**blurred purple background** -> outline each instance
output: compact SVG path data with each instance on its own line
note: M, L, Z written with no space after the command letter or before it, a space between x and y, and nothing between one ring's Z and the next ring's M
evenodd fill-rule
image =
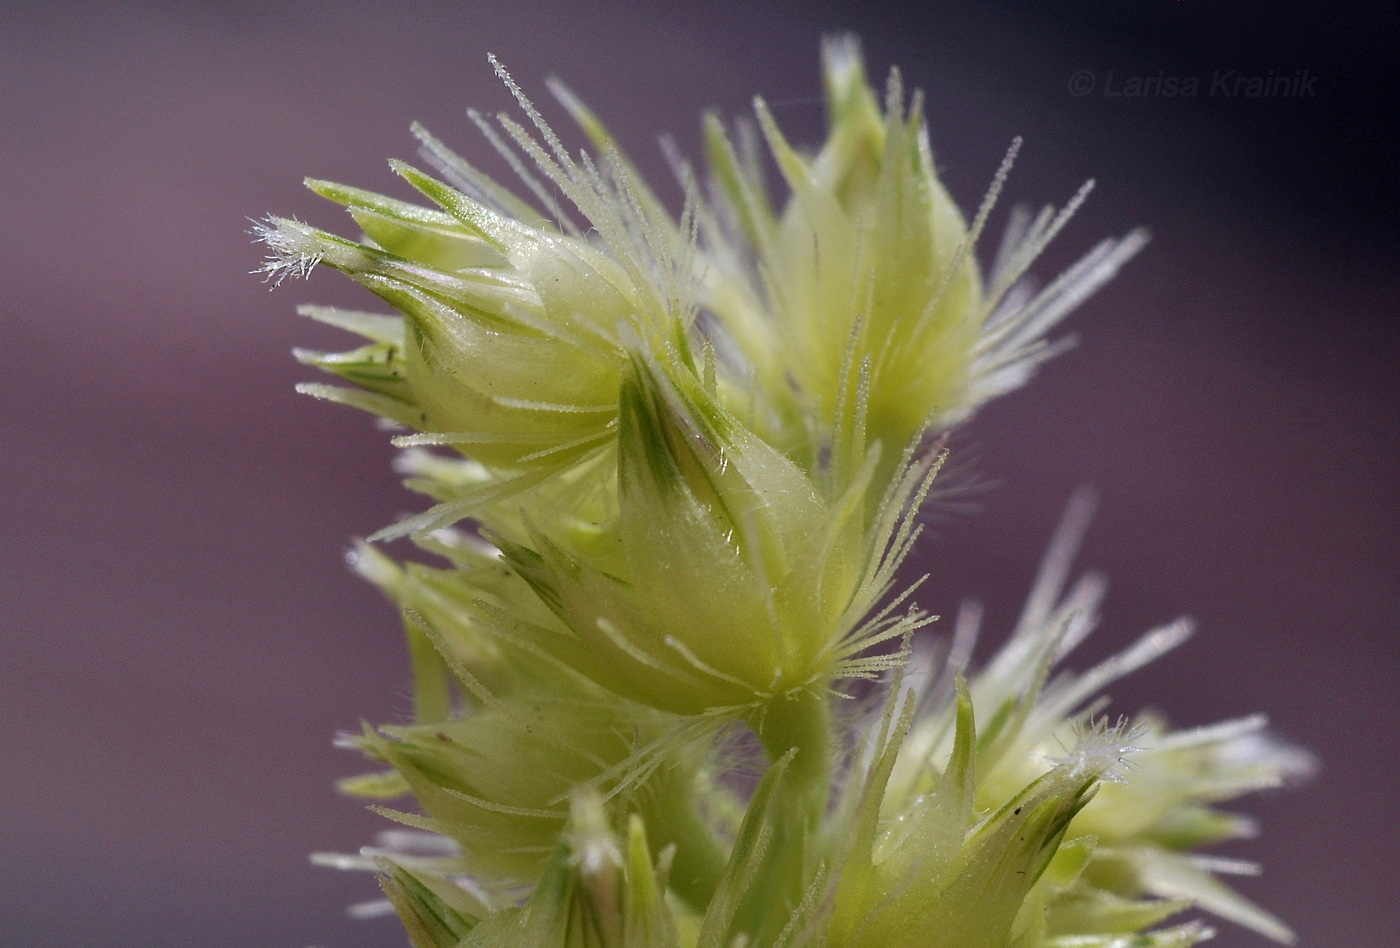
M700 108L742 112L762 92L795 139L815 143L821 123L816 53L822 31L856 29L877 77L893 62L926 93L935 151L954 195L974 206L1013 135L1027 138L1006 202L1062 202L1090 175L1100 188L1037 271L1050 276L1102 236L1145 223L1156 235L1147 253L1070 322L1083 341L1028 389L988 409L957 441L995 488L975 496L983 511L937 518L923 545L928 605L948 615L963 596L986 600L994 631L1011 622L1058 514L1076 484L1095 485L1103 502L1082 561L1113 579L1105 626L1078 665L1185 611L1201 622L1196 640L1114 690L1121 712L1150 703L1186 726L1267 709L1280 732L1318 751L1324 766L1311 786L1246 800L1239 808L1263 817L1264 837L1228 852L1264 861L1265 874L1240 886L1295 925L1305 946L1391 945L1400 924L1393 892L1396 685L1397 269L1393 160L1376 145L1394 90L1395 14L1272 4L1215 9L1201 0L917 5L506 2L325 4L262 2L1 5L0 296L10 354L3 387L0 705L0 943L19 946L390 946L404 943L395 923L349 921L344 906L375 895L372 879L308 866L311 849L354 850L385 824L331 788L361 764L329 746L333 732L409 712L398 619L341 565L344 547L419 503L395 484L385 437L362 415L293 395L292 345L336 344L334 335L292 314L298 302L365 302L329 271L271 292L249 273L260 261L244 220L273 210L351 232L348 219L299 188L304 174L402 193L384 160L414 155L406 126L415 118L493 169L462 109L508 105L484 58L494 51L551 115L543 79L558 73L595 107L648 169L664 174L655 135L668 130L694 155ZM1316 75L1315 95L1253 101L1206 94L1214 71ZM1196 99L1112 96L1130 77L1203 77ZM1218 945L1260 946L1263 940L1225 924ZM1069 83L1087 69L1095 88L1076 97Z

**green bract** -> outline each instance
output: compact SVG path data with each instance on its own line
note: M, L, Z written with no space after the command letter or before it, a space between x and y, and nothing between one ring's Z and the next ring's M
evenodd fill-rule
M616 511L606 524L582 537L531 525L529 546L495 537L509 563L566 626L539 646L617 693L685 715L745 708L808 688L824 688L842 666L870 645L901 632L909 623L873 630L861 627L864 618L888 585L892 522L867 532L862 489L868 476L828 504L811 478L789 459L751 433L692 385L688 392L640 364L621 387Z
M349 385L305 384L303 391L377 414L397 427L405 483L437 503L371 539L408 537L435 562L397 562L362 543L352 562L401 609L415 675L414 721L367 729L344 740L388 768L342 784L407 826L356 856L317 856L336 866L374 869L416 948L597 946L663 948L1066 948L1191 945L1210 934L1201 923L1163 924L1192 904L1282 941L1289 930L1216 879L1245 864L1190 854L1193 848L1246 834L1251 825L1213 804L1307 771L1309 758L1264 736L1262 717L1177 733L1152 716L1110 724L1100 715L1102 687L1187 638L1188 623L1170 623L1085 674L1054 671L1093 627L1103 582L1093 577L1064 589L1087 506L1076 500L1017 628L985 667L969 664L977 617L965 611L940 660L898 569L918 537L917 515L944 456L939 437L992 397L1019 386L1055 350L1044 335L1142 245L1141 233L1105 242L1037 294L1020 279L1075 208L1015 214L985 277L975 249L1019 142L970 222L939 183L920 103L892 72L881 103L867 81L855 41L838 37L824 47L828 137L812 155L790 145L760 100L757 126L706 119L707 173L675 162L687 199L678 219L655 195L597 118L560 85L553 88L595 149L571 152L498 66L530 124L472 117L519 174L534 202L522 199L416 128L432 176L399 161L392 167L431 207L315 180L310 188L346 208L362 233L353 241L293 220L269 218L257 231L273 252L265 273L278 280L325 263L372 291L393 315L306 306L302 312L362 337L347 353L297 353ZM771 198L761 140L789 195Z

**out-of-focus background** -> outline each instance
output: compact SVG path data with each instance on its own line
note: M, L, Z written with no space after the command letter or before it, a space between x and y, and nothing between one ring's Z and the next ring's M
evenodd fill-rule
M1396 14L1388 9L1169 0L973 3L542 2L63 2L0 4L0 307L5 343L0 498L0 944L20 946L391 946L405 943L394 921L350 921L345 905L375 896L372 879L309 866L309 850L353 851L385 824L330 786L361 764L330 744L333 732L408 714L407 677L396 616L342 566L344 548L420 502L396 486L385 436L363 415L293 395L292 345L335 345L335 335L292 314L298 302L365 302L330 271L268 293L245 220L272 211L352 232L349 220L299 187L306 173L403 194L384 159L415 156L407 125L420 119L460 150L496 168L462 110L509 106L485 59L494 51L553 117L543 80L557 73L597 109L646 167L665 175L655 135L668 130L693 155L702 107L740 113L761 92L795 140L816 143L821 125L816 50L823 31L857 30L877 76L894 63L926 94L934 149L953 194L974 207L1013 136L1027 139L1005 203L1063 201L1091 175L1100 187L1038 269L1050 276L1101 237L1144 224L1155 233L1150 250L1070 322L1083 344L977 419L954 444L990 489L974 496L982 511L938 516L922 547L928 605L948 615L964 596L985 600L994 631L1011 622L1057 516L1076 484L1094 485L1102 505L1082 560L1113 578L1105 625L1078 665L1185 611L1200 620L1198 638L1114 690L1120 712L1151 704L1186 726L1267 709L1278 731L1321 755L1314 783L1242 802L1265 823L1262 839L1226 851L1266 864L1242 889L1295 924L1305 946L1391 945L1400 922L1393 895L1396 678L1397 223L1392 153ZM1231 96L1237 78L1291 76L1288 95ZM1255 948L1263 939L1224 924L1218 944Z

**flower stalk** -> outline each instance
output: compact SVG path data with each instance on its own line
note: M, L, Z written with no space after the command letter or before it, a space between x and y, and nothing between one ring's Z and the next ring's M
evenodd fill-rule
M525 118L471 116L522 179L522 198L416 127L428 173L401 161L390 165L426 204L313 179L307 186L350 212L357 240L281 217L259 224L270 279L307 276L320 263L346 274L393 310L384 314L305 306L302 313L361 337L347 352L295 354L341 384L305 383L301 391L372 413L393 426L407 485L434 504L370 539L409 538L423 555L400 562L363 542L351 562L401 610L415 679L413 721L367 728L343 740L386 768L341 783L405 829L354 856L317 856L319 862L374 871L415 947L660 948L1060 948L1191 945L1211 934L1202 923L1169 921L1192 905L1283 942L1289 929L1224 886L1216 876L1239 866L1192 851L1252 829L1214 804L1306 773L1310 758L1264 734L1262 717L1179 732L1149 714L1107 722L1101 689L1189 637L1189 622L1170 623L1082 675L1057 669L1096 625L1103 580L1067 581L1089 503L1074 501L1018 626L985 664L972 662L978 610L966 608L950 636L939 635L898 571L920 536L919 516L946 456L945 435L1065 347L1046 335L1144 244L1141 232L1106 241L1038 293L1022 278L1087 194L1087 186L1062 211L1014 212L999 251L985 266L978 245L1020 145L1015 142L976 215L965 219L938 179L919 92L909 96L897 71L877 96L853 39L838 36L823 46L828 137L810 154L792 145L760 99L754 124L705 118L706 169L675 162L687 199L678 217L658 199L599 119L559 83L551 87L593 147L572 152L497 63ZM787 198L774 199L764 148Z

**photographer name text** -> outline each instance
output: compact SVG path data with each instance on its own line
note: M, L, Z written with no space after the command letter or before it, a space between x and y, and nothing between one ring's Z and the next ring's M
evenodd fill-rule
M1152 73L1120 75L1114 70L1108 70L1102 76L1088 69L1078 71L1069 78L1068 89L1072 96L1081 98L1096 94L1108 99L1171 98L1273 99L1317 99L1318 76L1306 68L1290 72L1242 73L1237 70L1216 69L1208 76L1170 74L1163 70Z

